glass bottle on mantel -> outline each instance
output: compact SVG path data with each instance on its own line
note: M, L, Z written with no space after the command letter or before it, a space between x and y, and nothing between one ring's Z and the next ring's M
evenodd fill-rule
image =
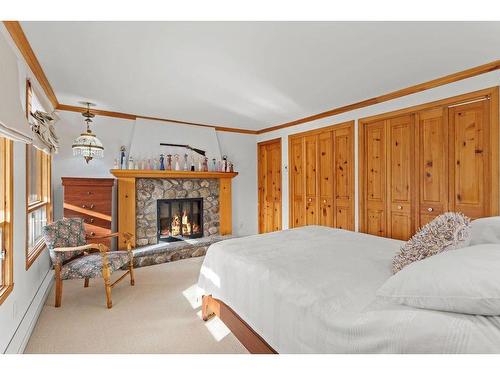
M175 154L174 159L175 157L175 169L176 171L180 171L180 166L179 162L180 156L181 155Z
M128 165L128 169L130 170L134 169L134 162L132 156L129 156Z
M216 159L214 157L212 160L212 171L215 171L213 172L217 171L216 163Z
M203 158L202 171L204 172L208 172L208 158L206 157Z
M167 156L167 163L166 170L172 170L172 156L173 155L169 154Z
M188 154L186 154L188 153L184 154L184 164L183 169L184 171L188 171Z
M164 154L160 154L160 170L165 170L164 158Z

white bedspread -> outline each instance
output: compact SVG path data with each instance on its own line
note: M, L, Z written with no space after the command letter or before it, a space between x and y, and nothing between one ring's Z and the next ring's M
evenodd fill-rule
M228 240L211 245L205 258L200 274L198 285L204 292L226 303L279 353L500 353L500 317L487 317L430 311L389 304L376 298L375 291L391 276L390 269L391 259L400 246L400 241L318 226L311 226L284 231Z

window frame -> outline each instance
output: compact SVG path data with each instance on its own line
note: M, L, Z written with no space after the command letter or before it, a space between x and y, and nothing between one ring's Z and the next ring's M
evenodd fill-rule
M2 161L4 164L0 171L0 195L2 195L0 200L5 217L2 226L3 231L1 249L5 250L3 262L0 265L3 268L1 276L4 280L0 280L0 305L5 301L12 291L14 287L13 278L13 207L14 203L13 196L13 141L0 136L0 152L3 156Z
M26 242L25 248L26 262L26 270L28 270L41 253L47 248L42 236L31 248L29 244L29 222L30 214L35 211L45 207L45 219L48 224L52 221L51 176L51 156L36 148L32 145L26 144ZM41 180L37 184L37 191L38 199L30 203L31 169L32 148L34 148L37 159L37 168L40 170L36 177ZM31 114L32 104L31 102L33 94L30 80L26 80L26 116L28 120Z

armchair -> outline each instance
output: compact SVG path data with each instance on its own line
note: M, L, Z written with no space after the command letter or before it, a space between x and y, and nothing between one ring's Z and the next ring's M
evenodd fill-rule
M81 218L64 218L48 225L43 228L43 234L55 271L55 280L56 284L55 295L55 307L61 307L63 280L72 279L84 279L84 287L88 287L90 278L103 277L106 296L107 307L112 308L111 289L128 275L130 275L130 285L134 285L133 255L131 243L132 235L128 233L123 234L127 249L126 251L109 251L108 247L103 244L87 243L83 221ZM122 268L128 264L128 270L114 282L110 282L110 277L113 272ZM91 238L100 239L112 237L118 237L119 233L114 233L104 236Z

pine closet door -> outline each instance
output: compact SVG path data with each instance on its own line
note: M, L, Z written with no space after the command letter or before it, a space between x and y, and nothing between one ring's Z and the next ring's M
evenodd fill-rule
M318 135L305 136L305 195L306 201L305 224L308 225L313 225L318 224L318 175L317 171L318 163Z
M289 151L290 215L290 227L297 227L307 225L319 225L354 230L354 121L340 124L289 136Z
M332 184L334 191L334 205L335 209L334 216L334 227L342 229L354 230L354 158L353 160L354 150L353 126L339 128L333 131L333 142L334 148L333 152L334 166L334 180Z
M292 228L303 226L305 225L305 173L304 169L305 159L305 149L304 138L289 138L289 161L290 165L289 169L290 177L290 211L291 209L290 218L290 222L289 226Z
M419 179L419 192L417 222L417 227L421 227L429 222L437 216L448 211L448 130L446 112L444 108L434 108L436 109L425 110L417 113L417 132L416 136L417 142L416 148L417 162L417 171Z
M385 121L380 121L368 124L364 124L364 134L365 146L362 154L365 161L365 167L362 171L365 185L365 210L363 231L369 234L380 236L386 236L387 232L386 227L387 216L386 211L386 146Z
M281 220L281 138L269 141L258 143L258 187L259 209L259 233L265 233L280 230L282 229Z
M414 229L414 219L413 221L415 183L414 156L414 115L406 115L387 120L386 126L387 136L386 150L387 154L387 184L389 220L388 227L388 235L392 238L403 240L409 239L413 233Z
M335 223L334 216L333 186L334 180L334 168L333 131L328 131L319 134L318 138L319 150L319 208L319 223L320 225L333 227Z
M489 186L491 186L490 159L491 151L489 145L490 140L489 99L472 103L456 106L449 109L450 133L450 152L452 156L450 164L450 179L452 187L450 191L450 208L454 211L459 211L472 218L490 216L490 203L491 195Z

